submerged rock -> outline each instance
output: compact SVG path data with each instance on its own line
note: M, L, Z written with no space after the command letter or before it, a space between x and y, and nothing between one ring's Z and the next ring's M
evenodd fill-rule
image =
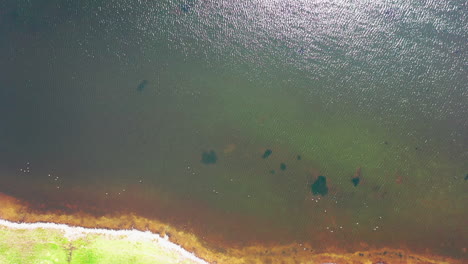
M209 152L204 152L202 153L202 157L201 162L205 164L215 164L217 162L217 158L216 153L212 150Z
M320 195L325 196L328 192L328 188L326 184L326 177L322 176L319 176L311 186L311 190L314 196L315 195Z

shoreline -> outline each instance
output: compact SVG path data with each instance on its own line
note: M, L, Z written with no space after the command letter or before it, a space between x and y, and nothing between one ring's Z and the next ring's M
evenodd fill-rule
M311 245L300 243L294 243L286 245L250 245L240 248L225 248L218 244L218 248L207 244L195 235L181 231L167 224L134 215L124 215L117 217L106 216L98 217L87 215L76 217L72 215L54 213L48 214L37 214L30 211L26 205L17 199L0 193L0 220L0 226L7 225L9 229L33 229L44 228L49 231L60 230L66 238L78 238L84 234L88 235L115 236L126 236L136 241L153 240L167 250L177 252L190 261L199 261L194 263L227 263L231 264L252 263L268 263L272 264L281 263L334 263L338 264L355 263L413 263L417 264L446 263L460 264L464 261L446 257L436 256L429 252L423 255L414 253L404 249L392 249L388 248L368 249L351 253L345 253L338 249L325 253L315 253Z
M155 234L148 231L130 230L118 230L98 228L86 228L78 226L70 226L63 224L49 222L23 223L18 223L0 219L0 227L2 227L14 230L35 230L40 229L58 231L68 240L72 242L89 235L94 235L103 236L109 239L125 240L143 242L150 242L156 247L161 248L169 253L173 253L182 258L182 261L190 261L190 263L205 264L209 264L204 259L199 258L192 253L184 249L179 245L172 243L167 235L161 238L158 234Z

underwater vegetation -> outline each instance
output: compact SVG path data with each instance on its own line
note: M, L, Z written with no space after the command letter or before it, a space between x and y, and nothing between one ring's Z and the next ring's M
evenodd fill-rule
M280 168L282 171L286 170L287 167L285 163L281 163L280 166Z
M311 190L314 195L320 195L325 196L328 192L328 188L326 182L326 177L322 176L319 176L311 186Z
M269 157L272 153L272 150L270 149L266 149L268 150L265 150L264 154L262 156L263 159L265 159Z
M327 185L327 180L325 176L319 175L315 180L310 186L310 190L313 195L317 195L324 196L328 194L329 189ZM201 162L206 165L213 164L217 163L218 157L214 149L209 151L203 151L202 153ZM350 180L354 187L356 187L361 183L362 169L360 166L355 171L353 176ZM269 174L274 175L279 171L285 171L288 167L285 162L280 162L278 170L271 168L268 171ZM262 155L262 159L266 159L270 157L273 153L272 149L266 149ZM297 160L302 160L302 155L296 155L295 158ZM464 180L468 180L468 173L464 178Z
M195 4L196 0L188 0L184 1L180 6L180 10L185 13L188 13L192 8Z
M360 178L358 177L353 177L355 178L351 178L353 179L351 180L353 184L355 187L359 184L360 180Z
M216 153L212 150L211 151L202 153L202 157L201 162L205 164L215 164L217 161L217 157Z
M360 183L361 172L362 170L360 166L359 168L357 168L351 181L355 187Z
M150 83L146 80L142 80L139 84L136 89L137 89L138 92L142 92L148 85Z

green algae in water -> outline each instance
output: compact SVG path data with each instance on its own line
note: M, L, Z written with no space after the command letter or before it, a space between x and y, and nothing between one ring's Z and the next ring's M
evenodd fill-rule
M326 177L322 176L319 176L315 182L311 185L311 190L314 195L320 195L325 196L328 192L328 188L326 184Z
M201 162L205 164L215 164L217 161L217 157L216 153L212 150L209 152L204 152L202 153L202 157Z
M267 149L262 156L263 160L264 159L268 158L272 153L272 150L271 149Z

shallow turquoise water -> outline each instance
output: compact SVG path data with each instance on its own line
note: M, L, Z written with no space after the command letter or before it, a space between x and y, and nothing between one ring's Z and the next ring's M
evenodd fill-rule
M468 115L467 106L467 5L462 1L413 1L371 1L167 1L138 4L117 0L98 2L86 1L76 4L51 1L41 4L24 1L6 1L1 8L0 69L0 153L1 191L59 208L63 201L79 203L84 208L95 204L90 197L100 200L95 210L128 210L174 222L203 234L220 234L230 241L305 240L321 248L323 242L348 248L356 241L379 245L407 245L418 250L428 248L439 254L466 257L466 194ZM325 196L313 195L310 188L319 175L327 178L328 192ZM215 162L203 162L203 153L215 152ZM159 208L180 207L163 215ZM267 148L273 150L269 158L261 158ZM352 177L360 177L359 185L353 186ZM199 213L203 210L213 212L207 217Z

